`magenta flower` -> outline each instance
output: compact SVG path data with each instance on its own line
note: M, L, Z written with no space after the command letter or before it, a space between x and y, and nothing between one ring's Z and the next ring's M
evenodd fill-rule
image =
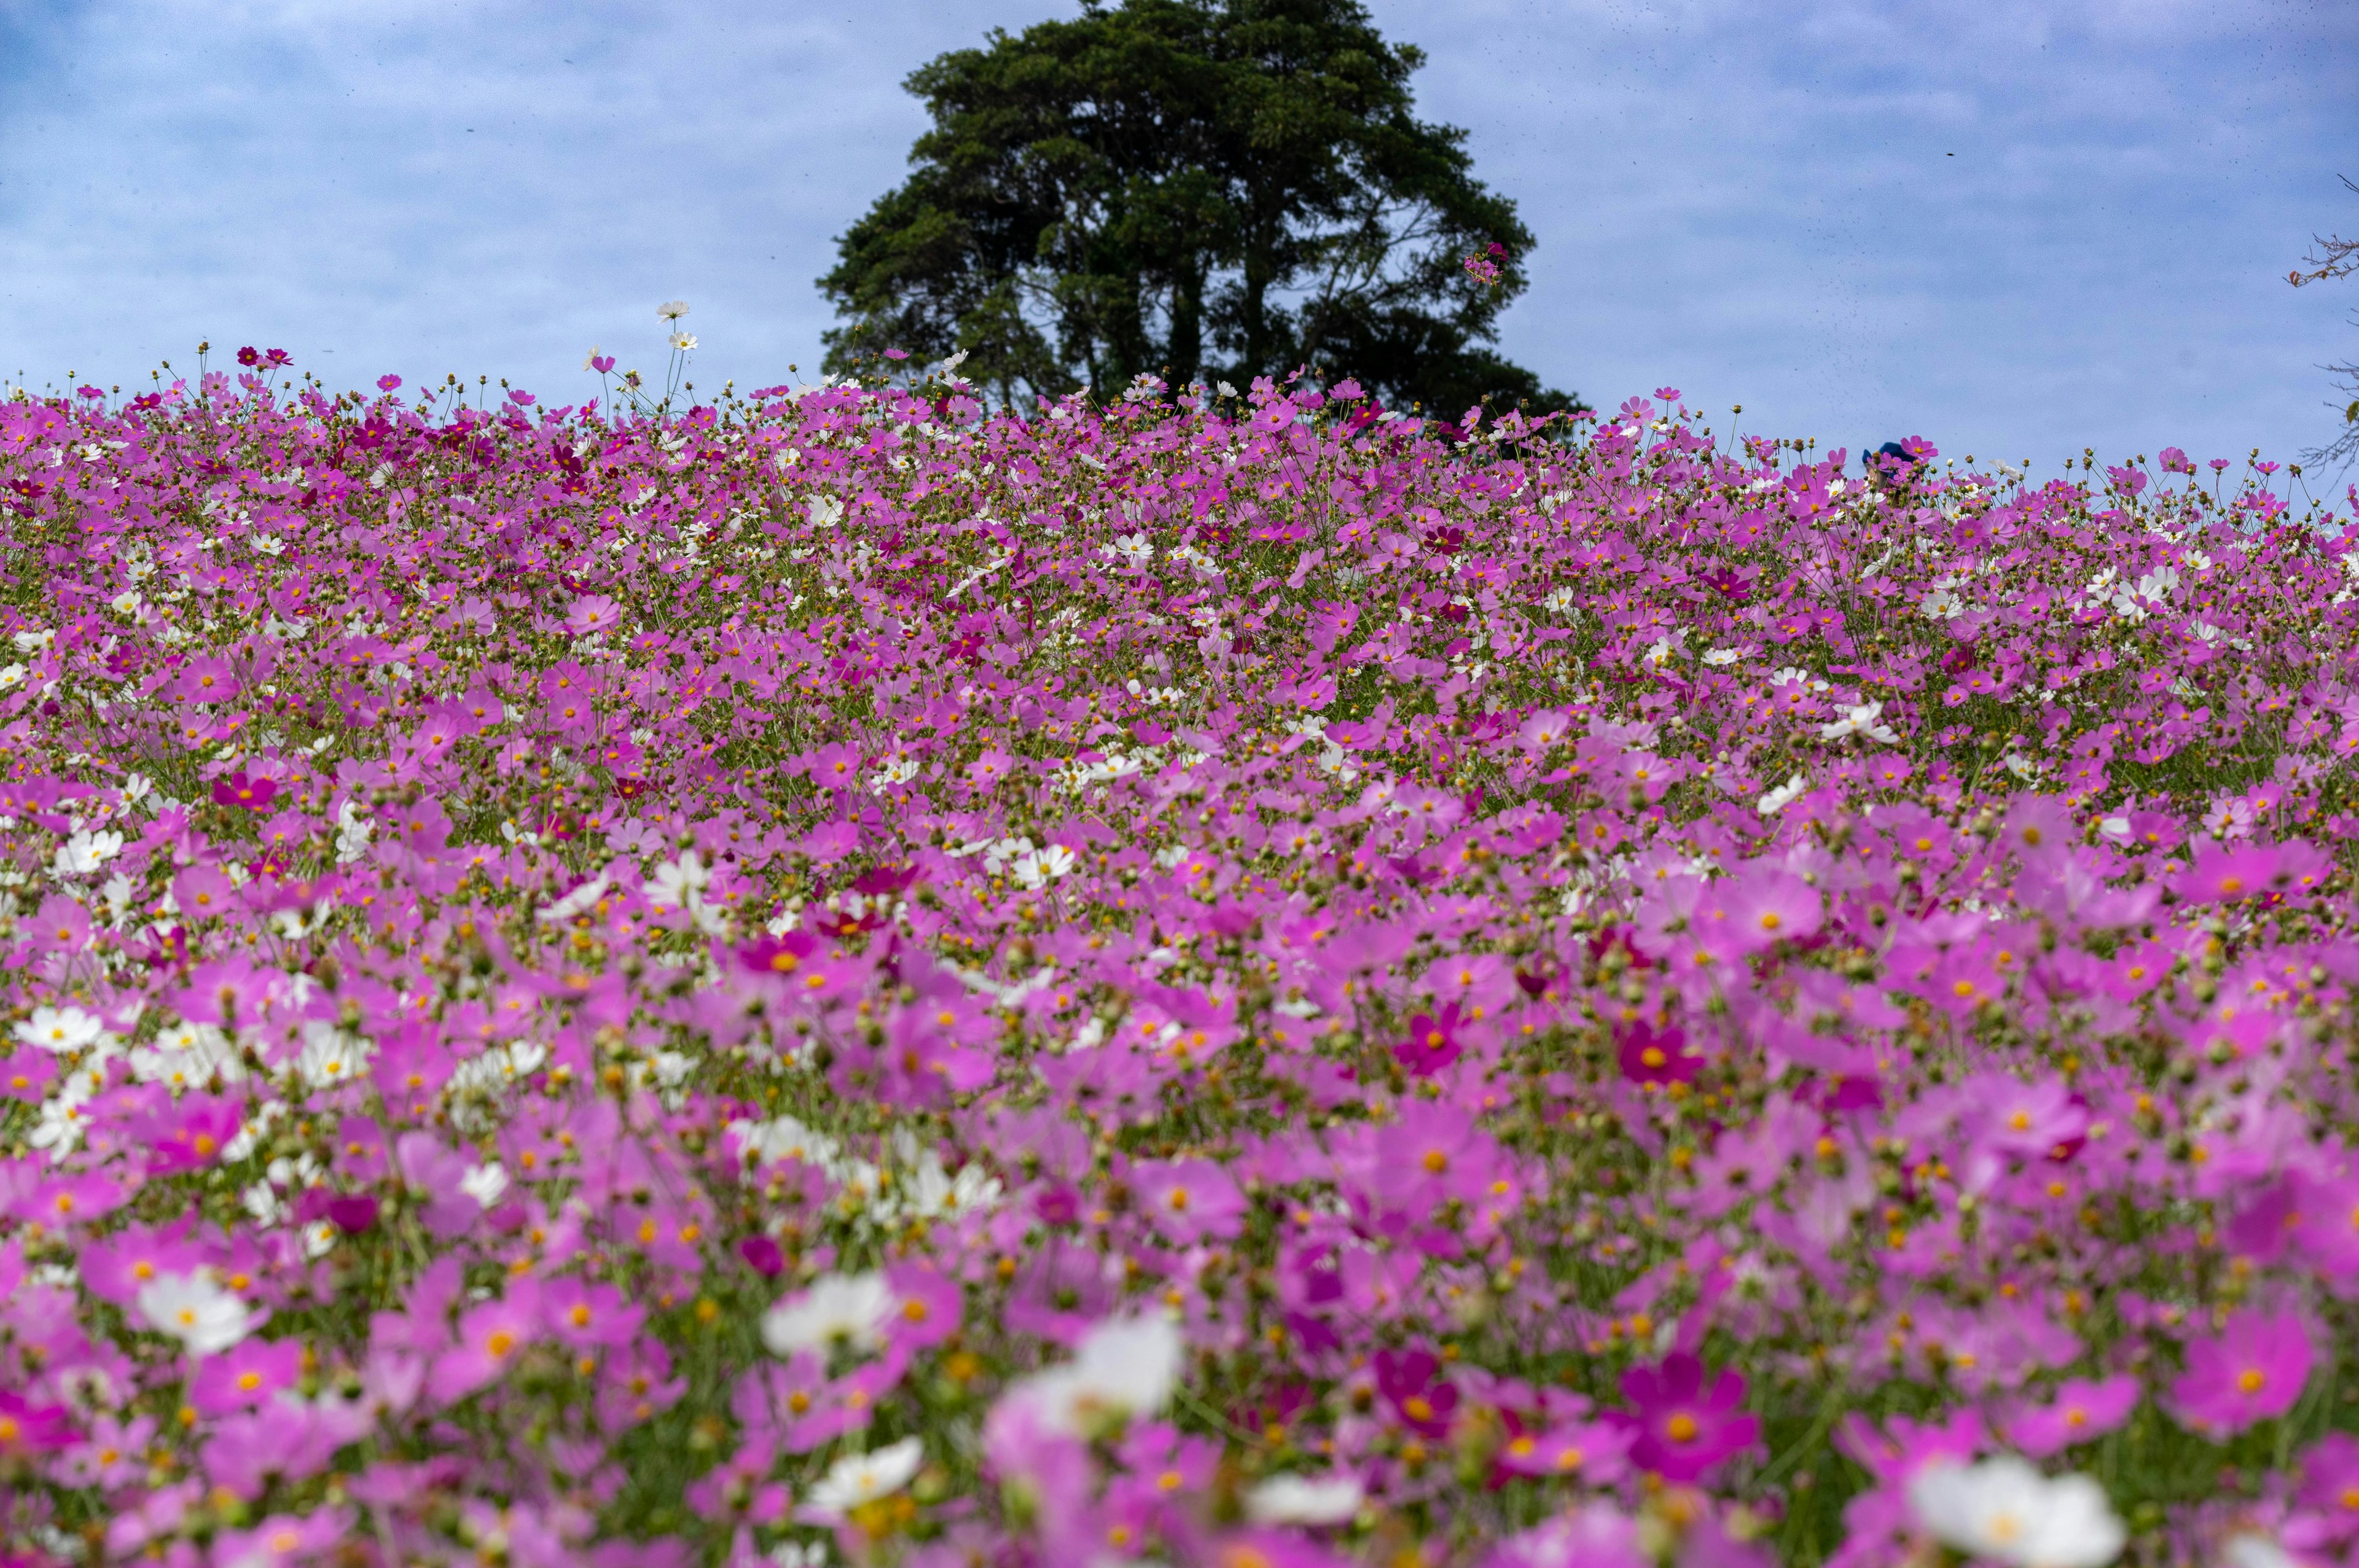
M539 1282L527 1277L509 1281L506 1295L470 1308L459 1320L455 1345L434 1362L428 1390L438 1401L454 1402L506 1375L519 1355L541 1336L544 1326Z
M0 1390L0 1457L10 1459L58 1451L75 1442L77 1433L67 1410L60 1406L37 1404L16 1393Z
M2336 1431L2322 1437L2302 1455L2299 1498L2307 1507L2319 1511L2330 1537L2345 1540L2359 1533L2359 1438Z
M793 931L779 936L765 936L737 949L738 962L747 970L756 974L792 977L801 971L818 949L818 943L807 933Z
M2313 1364L2315 1351L2302 1318L2290 1312L2267 1314L2249 1309L2233 1314L2218 1336L2190 1341L2185 1348L2186 1368L2170 1389L2170 1406L2180 1423L2215 1440L2225 1438L2288 1411L2302 1393Z
M1678 1484L1699 1481L1723 1464L1755 1446L1759 1437L1759 1421L1742 1411L1747 1380L1734 1369L1723 1369L1707 1383L1704 1366L1693 1354L1678 1351L1655 1367L1632 1367L1623 1375L1622 1390L1634 1408L1630 1418L1636 1433L1629 1455L1636 1465Z
M2120 1374L2097 1382L2076 1379L2060 1383L2046 1405L2026 1405L2017 1411L2005 1428L2008 1442L2024 1453L2039 1459L2104 1435L2125 1423L2142 1394L2139 1382L2133 1375Z
M890 1348L902 1353L940 1346L958 1333L963 1315L963 1293L957 1280L925 1263L912 1260L889 1264L884 1271L885 1281L897 1303L882 1327Z
M1641 1018L1619 1027L1615 1032L1617 1059L1624 1076L1632 1082L1654 1087L1693 1081L1706 1064L1702 1055L1689 1052L1685 1032L1676 1024L1658 1028Z
M190 1402L202 1414L216 1416L257 1405L281 1389L292 1386L300 1376L303 1352L302 1342L293 1339L267 1340L252 1336L229 1350L201 1361L190 1388Z
M1247 1203L1234 1178L1219 1163L1205 1159L1142 1163L1133 1168L1132 1180L1142 1212L1152 1216L1158 1228L1176 1241L1190 1242L1207 1237L1223 1240L1234 1237L1241 1230Z
M1461 1395L1453 1384L1438 1379L1440 1362L1430 1352L1419 1348L1404 1351L1382 1350L1375 1355L1374 1365L1378 1392L1402 1423L1426 1438L1438 1438L1447 1434Z
M645 1321L645 1310L626 1301L614 1285L566 1276L547 1281L539 1293L542 1320L552 1336L575 1350L597 1350L625 1344L638 1334Z
M324 1217L341 1232L348 1236L357 1236L371 1230L375 1225L379 1213L379 1204L375 1196L365 1194L338 1195L330 1199L325 1206Z
M1536 1432L1516 1433L1502 1446L1496 1458L1500 1467L1516 1476L1571 1478L1589 1486L1611 1486L1625 1475L1635 1433L1625 1425L1604 1421L1570 1421Z
M270 810L278 795L278 784L272 779L252 777L242 771L216 781L212 787L212 797L216 804L260 813Z
M1425 1077L1438 1073L1458 1059L1464 1047L1457 1033L1461 1009L1455 1001L1445 1004L1435 1012L1414 1014L1408 1022L1408 1037L1393 1045L1393 1054L1411 1076Z
M243 1118L240 1101L226 1096L190 1095L180 1101L149 1133L148 1165L150 1175L163 1175L207 1167L216 1162L241 1128Z

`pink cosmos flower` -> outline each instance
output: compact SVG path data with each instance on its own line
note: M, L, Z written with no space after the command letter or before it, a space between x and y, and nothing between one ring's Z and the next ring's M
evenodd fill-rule
M472 1307L460 1317L455 1345L436 1360L429 1379L428 1390L439 1402L455 1402L505 1376L519 1354L539 1338L544 1330L540 1282L527 1276L509 1281L506 1295Z
M1461 1396L1455 1385L1437 1379L1440 1362L1430 1352L1419 1348L1404 1351L1380 1350L1373 1361L1377 1390L1401 1423L1423 1436L1437 1439L1447 1434Z
M215 804L259 813L268 811L278 795L278 785L275 780L253 777L241 771L216 781L212 786L212 797Z
M31 924L31 934L38 949L65 954L78 953L89 946L92 925L87 910L79 903L63 894L52 894L44 900Z
M75 1441L77 1435L67 1410L60 1405L37 1404L16 1393L0 1390L0 1457L13 1461L26 1456L59 1451Z
M882 1326L890 1349L902 1354L943 1344L959 1331L963 1314L963 1292L957 1280L925 1262L912 1260L891 1263L883 1271L886 1283L897 1303Z
M745 969L755 974L790 977L797 975L811 960L820 945L805 932L791 931L780 936L765 936L737 949L737 960Z
M1501 1447L1496 1460L1501 1467L1515 1475L1577 1479L1585 1486L1612 1486L1628 1471L1627 1455L1636 1434L1625 1425L1607 1422L1564 1422L1538 1432L1516 1433Z
M2216 1441L2288 1411L2304 1390L2315 1357L2307 1325L2294 1312L2266 1313L2249 1309L2233 1314L2218 1335L2188 1343L2185 1370L2170 1388L2170 1406L2180 1423Z
M609 630L619 622L622 608L616 600L605 595L591 594L577 597L569 609L565 622L567 632L578 636Z
M1625 1077L1637 1084L1652 1086L1690 1082L1702 1071L1706 1058L1687 1049L1686 1032L1675 1024L1658 1028L1642 1018L1615 1029L1618 1064Z
M150 1175L166 1175L213 1165L240 1130L243 1119L241 1102L227 1096L189 1095L149 1131L148 1165Z
M228 1350L201 1362L190 1390L190 1401L202 1415L216 1416L259 1404L279 1390L292 1386L300 1376L304 1347L299 1340L251 1337Z
M2069 1379L2059 1386L2048 1404L2019 1407L2006 1426L2006 1436L2017 1448L2034 1458L2045 1458L2070 1447L2092 1441L2122 1426L2136 1408L2142 1391L2137 1379L2125 1373L2100 1380Z
M645 1309L626 1301L614 1285L567 1275L546 1281L541 1290L542 1319L552 1337L576 1350L596 1350L624 1344L637 1335L645 1320Z
M1393 1054L1411 1076L1427 1077L1440 1072L1457 1060L1464 1048L1458 1034L1461 1009L1454 1000L1430 1013L1419 1012L1408 1020L1407 1038L1394 1044Z
M1725 890L1714 890L1716 900L1724 914L1726 928L1740 951L1755 952L1781 941L1801 940L1819 931L1824 903L1819 892L1792 873L1775 868L1756 866L1744 871Z
M2359 1439L2345 1432L2328 1433L2304 1453L2300 1465L2299 1500L2318 1514L2319 1533L2330 1540L2347 1540L2359 1534Z
M1630 1452L1632 1463L1673 1483L1693 1483L1757 1444L1759 1421L1741 1411L1747 1381L1734 1369L1723 1369L1707 1384L1704 1364L1691 1353L1677 1352L1657 1366L1633 1367L1623 1375L1622 1390L1634 1408L1632 1417L1636 1434Z
M1131 1180L1142 1211L1152 1217L1158 1229L1179 1242L1192 1242L1206 1236L1223 1240L1234 1237L1242 1227L1247 1203L1233 1177L1219 1162L1200 1159L1147 1162L1133 1166Z

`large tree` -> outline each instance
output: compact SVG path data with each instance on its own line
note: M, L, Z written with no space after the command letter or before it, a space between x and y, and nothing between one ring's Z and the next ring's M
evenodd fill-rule
M911 151L912 174L839 239L839 264L819 282L845 319L828 335L830 369L845 370L886 347L930 358L966 351L965 372L1006 402L1083 386L1110 396L1140 374L1237 382L1306 366L1355 378L1377 396L1454 416L1480 398L1547 409L1573 404L1493 351L1498 313L1526 285L1522 264L1531 242L1511 202L1473 178L1462 130L1416 119L1408 80L1424 58L1413 46L1387 44L1356 0L1083 0L1082 13L936 58L907 81L933 120ZM1463 262L1473 254L1497 262L1495 282L1470 274Z

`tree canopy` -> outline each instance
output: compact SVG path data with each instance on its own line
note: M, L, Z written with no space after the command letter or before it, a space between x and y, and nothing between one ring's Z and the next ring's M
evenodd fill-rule
M932 359L964 350L966 374L1006 402L1085 387L1111 396L1140 375L1238 383L1305 366L1354 378L1377 397L1454 415L1480 399L1541 409L1575 406L1493 348L1499 312L1523 287L1530 239L1511 201L1473 178L1463 130L1417 119L1408 83L1422 52L1385 41L1357 0L1087 0L1080 14L938 57L907 80L933 121L911 149L912 174L839 238L839 264L819 282L844 319L828 334L830 369L843 371L887 347Z

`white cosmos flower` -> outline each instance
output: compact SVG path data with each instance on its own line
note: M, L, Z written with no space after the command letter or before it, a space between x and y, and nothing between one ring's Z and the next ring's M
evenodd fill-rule
M1771 789L1761 796L1756 804L1756 810L1763 816L1774 816L1808 790L1808 780L1804 774L1796 773L1783 784Z
M85 829L75 833L55 851L52 868L53 874L60 878L92 874L122 851L125 841L124 835L115 831L94 832Z
M2275 1541L2266 1536L2247 1530L2231 1536L2223 1545L2221 1556L2227 1568L2305 1568L2303 1564Z
M326 1087L353 1081L365 1068L373 1053L368 1044L336 1028L327 1021L314 1019L303 1025L304 1045L294 1066L306 1082L315 1087Z
M61 1055L76 1052L97 1044L105 1032L100 1019L77 1007L63 1008L38 1007L29 1018L16 1024L14 1033L19 1041Z
M822 1348L840 1339L862 1349L874 1349L882 1345L883 1329L899 1303L879 1272L866 1272L853 1275L831 1274L821 1278L804 1292L770 1308L762 1318L761 1332L766 1346L776 1355L785 1358L804 1348Z
M374 831L374 824L360 812L353 801L347 799L339 806L336 845L336 858L339 863L348 864L360 859L367 852Z
M242 1342L255 1325L255 1315L239 1298L214 1282L210 1274L201 1271L194 1273L160 1275L140 1288L136 1303L152 1326L180 1340L190 1355L201 1357L219 1353Z
M2018 1456L2002 1455L1969 1466L1942 1461L1920 1468L1908 1483L1908 1500L1918 1521L1933 1538L1971 1556L2019 1568L2104 1568L2119 1555L2126 1534L2101 1487L2088 1476L2076 1475L2052 1479Z
M49 1150L54 1162L62 1162L80 1144L88 1124L82 1108L91 1097L88 1073L76 1072L63 1076L55 1093L41 1105L39 1120L27 1137L31 1147Z
M136 1048L129 1054L132 1072L140 1082L164 1083L177 1091L202 1085L217 1074L224 1083L240 1082L247 1076L236 1044L218 1027L184 1021L162 1030L151 1048Z
M658 307L658 316L661 320L674 321L689 313L690 308L685 300L671 300Z
M1048 1425L1076 1435L1095 1435L1135 1416L1151 1415L1166 1402L1180 1371L1183 1347L1177 1326L1160 1315L1106 1319L1093 1326L1082 1339L1073 1361L1044 1371L1018 1384L1015 1394L1035 1401Z
M765 1121L741 1120L731 1122L726 1130L733 1138L741 1158L750 1157L761 1164L776 1163L790 1159L822 1167L832 1164L840 1153L834 1141L811 1130L789 1115Z
M689 850L677 860L667 860L658 865L647 884L647 895L651 905L659 910L677 908L695 909L701 905L702 889L709 884L710 875L695 850Z
M1359 1509L1364 1492L1359 1478L1344 1472L1321 1477L1283 1475L1269 1478L1252 1489L1244 1501L1247 1517L1256 1523L1324 1526L1339 1524L1351 1519Z
M669 337L669 341L670 347L677 351L692 351L699 346L698 341L693 335L682 332L676 332Z
M495 1206L509 1185L509 1180L502 1165L497 1161L482 1164L469 1166L460 1181L460 1187L487 1210Z
M1702 662L1708 665L1718 667L1732 665L1743 656L1741 651L1735 648L1713 648L1702 655Z
M1886 744L1897 744L1898 739L1895 731L1879 719L1884 705L1880 700L1846 708L1843 719L1820 726L1819 734L1821 741L1836 741L1856 733Z
M861 1506L901 1490L916 1475L923 1460L922 1440L912 1436L869 1454L847 1455L836 1461L810 1492L810 1502L815 1510L831 1515L842 1515Z

